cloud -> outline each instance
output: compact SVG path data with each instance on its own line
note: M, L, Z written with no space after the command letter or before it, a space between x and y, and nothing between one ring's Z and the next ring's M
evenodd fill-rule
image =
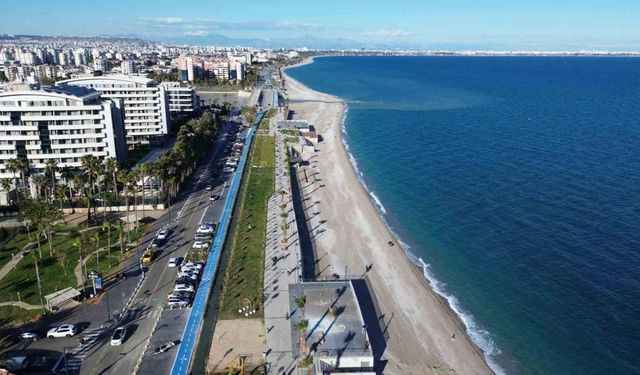
M199 31L187 31L182 34L185 36L189 36L204 37L209 35L210 33L206 31L202 30L197 30Z
M284 21L280 20L260 21L256 20L252 21L227 21L205 18L200 18L186 19L175 17L170 17L166 18L142 18L138 20L143 25L155 28L179 28L191 30L302 30L306 31L313 30L324 30L328 28L320 24L294 21Z
M372 37L385 38L396 38L407 37L412 36L417 34L409 31L398 30L382 29L377 30L367 31L361 33L362 36Z

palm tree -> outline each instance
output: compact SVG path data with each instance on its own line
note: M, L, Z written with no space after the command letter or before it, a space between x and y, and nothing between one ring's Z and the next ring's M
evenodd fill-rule
M56 185L56 173L59 169L57 163L54 159L48 159L45 164L45 173L50 175L51 179L51 191L50 196L53 196L55 191Z
M71 168L67 166L60 168L60 173L61 177L65 182L69 190L69 199L72 200L73 198L72 184L71 183L73 179L74 176L72 168Z
M64 184L58 184L55 189L54 194L55 199L58 200L62 217L63 222L65 222L65 220L63 212L64 206L63 208L63 203L66 198L67 192L67 186Z
M14 174L14 178L16 179L15 184L17 192L17 199L19 203L20 192L18 190L18 180L21 180L22 184L22 189L24 189L26 185L25 176L27 169L28 171L29 165L27 158L21 158L17 157L14 159L7 160L6 165L7 170L8 170ZM15 175L19 173L19 177Z
M115 193L116 205L119 199L117 181L118 163L116 159L111 156L104 161L105 173L111 176L113 189L114 195Z
M138 213L137 190L137 185L138 177L140 173L139 169L135 169L128 173L129 180L128 183L131 187L133 191L134 203L135 220L136 230L138 227Z
M49 182L47 178L43 175L39 174L33 176L33 181L36 187L36 198L42 198L40 197L47 198L47 196L46 192Z
M96 169L96 165L99 161L92 155L84 155L81 159L82 168L86 177L88 182L88 193L86 191L87 189L84 189L86 198L87 196L87 226L91 220L91 206L93 198L94 177Z
M70 232L74 239L73 238L72 246L76 247L78 251L81 270L81 283L84 290L85 281L84 276L87 269L83 270L84 260L84 254L83 243L84 237L82 233L80 233L76 230Z
M142 181L142 217L144 220L145 214L145 206L146 200L145 187L146 183L145 179L150 176L152 168L152 164L150 162L146 162L141 164L138 168L140 176L140 180Z
M129 194L128 196L129 188L129 173L126 169L122 169L117 171L116 176L116 181L123 185L123 190L124 190L123 194L125 198L125 202L126 210L129 211Z
M104 221L102 226L103 228L104 229L102 230L107 229L107 236L108 244L107 248L108 254L108 262L109 270L111 267L111 235L110 235L113 224L109 221Z
M6 178L2 178L1 180L0 178L0 187L7 192L7 201L9 196L11 186L11 182L10 180Z

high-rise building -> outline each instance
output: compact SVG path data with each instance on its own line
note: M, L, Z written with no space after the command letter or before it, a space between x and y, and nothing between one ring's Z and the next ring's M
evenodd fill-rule
M68 85L89 87L100 91L105 98L120 99L124 100L125 116L125 130L127 143L131 146L143 144L161 144L168 131L170 118L169 114L168 101L165 86L157 85L154 80L142 77L121 75L108 75L95 77L83 77L60 81L56 85Z
M165 87L168 97L169 110L172 115L182 112L193 112L199 105L199 99L195 92L194 88L177 82L162 82L160 85Z
M95 72L96 71L100 71L104 73L108 72L108 65L109 63L107 59L101 58L95 58L93 64Z
M135 73L136 73L136 69L135 62L131 60L123 60L121 64L121 70L122 74L129 75Z
M17 176L7 169L7 160L18 158L26 158L29 162L31 174L44 173L45 163L50 159L55 160L60 167L81 167L81 156L92 155L102 160L109 157L114 157L121 161L125 161L127 151L124 139L124 102L120 99L103 99L98 91L84 87L64 86L55 86L35 91L12 91L0 93L0 178L12 179Z

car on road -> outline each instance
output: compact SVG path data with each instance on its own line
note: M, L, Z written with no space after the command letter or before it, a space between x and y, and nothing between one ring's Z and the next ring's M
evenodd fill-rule
M177 273L177 278L181 280L187 279L191 280L192 283L196 281L197 281L198 275L197 273L185 271L181 271Z
M111 346L118 346L122 344L126 336L126 327L118 327L114 332L111 338L110 343Z
M211 241L212 237L212 234L196 233L194 237L195 240L198 241Z
M47 333L47 338L71 337L77 334L77 330L75 326L72 324L63 324L63 325L50 329Z
M178 292L183 291L190 292L194 292L195 290L194 286L192 285L180 283L175 285L173 291Z
M152 261L153 257L153 250L149 249L147 249L143 255L142 260L143 263L147 263Z
M212 234L214 231L213 226L206 224L202 224L197 228L196 233L201 234Z
M206 186L206 190L212 190L213 187L211 183L210 183Z
M175 297L171 297L170 295L167 302L168 306L173 307L188 307L191 301L185 298Z
M182 277L178 276L176 279L175 283L178 284L182 284L195 286L197 282L197 280L187 276Z
M38 332L29 330L30 331L25 331L19 334L18 338L23 341L37 341L40 337L39 333Z
M192 300L191 299L194 293L183 291L179 292L171 292L173 293L169 294L169 298L179 298Z
M164 228L159 230L155 238L162 241L167 239L169 233L168 229Z
M234 172L234 168L230 167L225 167L223 170L224 173L230 173Z
M216 194L212 194L214 195L211 195L209 199L210 201L214 201L214 202L218 200L219 198L220 200L220 196Z
M195 241L192 246L192 248L197 249L204 249L209 247L211 245L207 242L203 241Z
M185 263L182 267L182 270L192 269L201 270L202 268L202 264L198 263L195 263L190 261L190 262Z
M160 240L156 239L153 239L151 242L149 247L154 248L155 248L159 247L160 243Z
M169 259L167 267L169 268L173 268L178 267L181 262L181 259L183 258L177 257L173 257Z

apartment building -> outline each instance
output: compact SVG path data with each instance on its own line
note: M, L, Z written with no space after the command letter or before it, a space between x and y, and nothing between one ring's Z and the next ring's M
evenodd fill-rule
M192 112L199 107L199 98L194 89L195 88L176 82L162 82L160 85L164 87L167 93L168 97L169 111L172 116L178 113L185 112Z
M154 145L161 144L168 131L170 118L167 92L165 86L157 85L155 81L144 77L120 75L106 75L108 76L86 77L76 78L57 82L56 85L63 85L80 86L92 88L100 92L104 98L119 99L124 100L125 118L125 131L127 144L131 147L142 145Z
M7 169L7 161L16 158L26 158L29 162L31 175L44 173L46 160L52 159L56 161L59 167L81 167L81 157L90 154L102 160L109 157L114 157L122 161L126 160L127 150L124 138L124 105L122 99L104 99L98 91L89 88L69 86L55 86L35 91L12 91L0 93L0 178L12 179L19 175Z

